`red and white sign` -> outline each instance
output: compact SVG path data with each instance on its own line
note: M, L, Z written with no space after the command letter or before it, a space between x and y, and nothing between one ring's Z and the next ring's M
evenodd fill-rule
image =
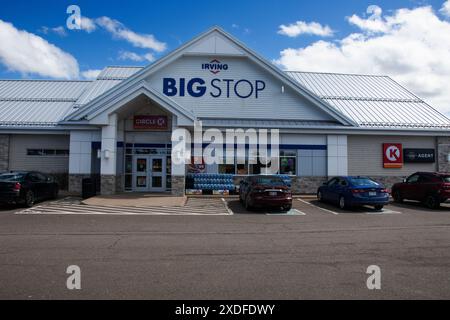
M402 144L394 143L384 143L383 146L383 162L384 168L402 168L403 166L403 151Z
M160 130L167 130L168 128L168 117L166 116L162 116L142 115L138 115L134 116L134 129Z

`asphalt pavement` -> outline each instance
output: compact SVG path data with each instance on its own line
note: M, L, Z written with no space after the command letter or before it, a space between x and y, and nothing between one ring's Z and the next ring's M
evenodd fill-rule
M230 213L213 215L189 214L189 207L184 214L110 214L48 214L44 212L24 213L22 209L10 207L0 209L0 299L278 299L450 299L450 206L446 205L438 211L431 211L418 204L390 204L382 213L368 208L356 210L340 210L332 205L319 203L312 198L294 199L294 214L284 214L268 210L246 212L235 198L223 200L219 198L208 204L208 211ZM68 266L78 266L81 271L81 290L70 290L66 287ZM367 267L377 265L381 272L381 290L369 290L367 286Z

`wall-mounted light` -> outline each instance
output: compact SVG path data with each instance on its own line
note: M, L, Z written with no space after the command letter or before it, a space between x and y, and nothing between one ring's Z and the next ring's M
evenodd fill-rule
M281 89L281 93L284 94L285 90L285 88L282 84Z
M97 159L101 159L101 149L98 149L97 152Z
M104 157L105 159L109 159L110 157L110 150L104 150Z

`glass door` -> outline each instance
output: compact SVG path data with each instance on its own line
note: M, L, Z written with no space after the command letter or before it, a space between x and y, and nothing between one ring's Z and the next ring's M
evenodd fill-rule
M150 171L149 164L149 156L136 156L133 164L134 166L133 170L134 174L133 185L133 191L144 192L150 190L149 171Z
M166 156L151 156L150 159L151 168L150 177L150 191L157 192L162 192L166 191Z

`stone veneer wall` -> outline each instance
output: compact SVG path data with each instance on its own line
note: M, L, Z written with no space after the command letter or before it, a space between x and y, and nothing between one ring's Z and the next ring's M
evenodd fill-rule
M405 179L409 176L370 176L369 178L382 184L388 189L390 190L395 183L399 183L403 181L403 179Z
M316 194L319 187L325 182L329 180L328 177L292 177L292 192L295 194Z
M0 172L8 171L9 169L9 144L10 139L9 135L5 135L3 134L1 135L0 136Z
M171 184L172 186L171 191L172 195L177 196L184 196L185 194L185 176L178 176L172 175L171 178Z
M124 184L124 175L117 175L116 178L116 192L119 193L123 193L125 191Z
M291 177L292 181L292 192L295 194L316 194L318 187L328 180L328 177L297 177L293 176L295 177ZM234 185L239 186L241 180L243 180L246 176L234 176Z
M116 175L101 175L101 185L100 189L101 191L101 195L112 195L116 193Z
M450 164L448 160L448 156L450 153L450 137L438 137L437 140L437 151L438 171L441 172L450 172Z
M92 177L88 174L69 174L68 181L68 190L69 192L74 194L81 195L82 191L82 180L86 178L90 178Z
M58 184L60 190L68 190L68 173L49 173L48 175L52 176Z

